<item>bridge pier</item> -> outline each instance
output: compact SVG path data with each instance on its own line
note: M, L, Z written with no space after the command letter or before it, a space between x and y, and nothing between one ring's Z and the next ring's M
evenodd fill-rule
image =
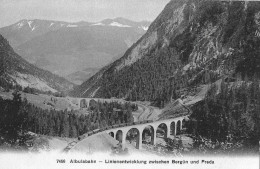
M141 150L142 148L142 132L143 130L140 131L139 129L139 136L137 140L136 145L137 149Z
M167 139L170 135L171 127L170 129L171 123L166 123L167 128L166 137Z
M175 121L174 134L175 139L176 138L177 132L177 121Z
M152 139L151 138L152 145L156 145L156 129L154 128Z
M88 101L90 100L86 101L87 106L89 109L89 105L90 101Z
M127 135L126 131L122 131L122 143L121 143L123 151L126 147L126 133Z
M80 110L81 107L81 99L77 99L78 104L77 105Z

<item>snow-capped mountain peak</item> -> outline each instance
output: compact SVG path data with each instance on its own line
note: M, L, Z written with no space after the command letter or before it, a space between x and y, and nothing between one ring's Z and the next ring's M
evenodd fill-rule
M111 26L122 27L130 27L132 26L122 24L117 22L113 22L109 25Z
M13 25L13 30L26 31L26 30L31 32L37 30L41 32L43 31L41 30L51 31L66 27L68 28L72 28L90 26L106 26L110 27L127 28L135 28L143 31L147 31L150 24L150 22L146 21L137 22L122 18L116 18L114 19L106 19L102 21L98 22L91 23L85 22L83 21L74 23L58 21L40 20L36 19L32 20L25 19L20 21Z
M133 28L144 31L147 31L150 24L151 23L147 21L143 21L137 22L138 21L133 21L123 18L117 18L113 19L106 19L99 22L94 23L89 26L107 26L111 27L126 28Z
M30 28L32 28L32 23L34 22L30 20L27 22Z
M19 29L24 26L24 23L22 22L21 22L17 23L18 30Z
M142 30L147 31L149 27L147 26L141 26L138 28L144 29Z
M78 27L78 25L74 24L70 24L68 25L66 26L71 28L72 27Z
M31 29L31 31L33 31L38 27L35 23L34 25L34 20L23 20L19 22L14 26L14 29L18 29L27 28Z
M27 30L35 31L37 28L42 29L49 29L53 30L54 29L58 29L64 26L65 25L69 27L70 27L71 24L70 23L55 21L39 20L37 19L33 20L29 20L25 19L20 21L15 24L14 23L13 29L22 30L22 29Z
M100 22L98 23L91 24L91 26L105 26L105 24L104 24Z
M52 22L49 27L53 26L55 24Z

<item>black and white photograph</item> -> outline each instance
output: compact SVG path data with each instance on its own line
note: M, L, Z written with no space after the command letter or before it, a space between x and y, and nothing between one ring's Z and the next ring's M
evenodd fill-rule
M0 169L58 169L127 168L156 169L160 168L193 169L259 169L260 149L260 1L212 0L0 0Z

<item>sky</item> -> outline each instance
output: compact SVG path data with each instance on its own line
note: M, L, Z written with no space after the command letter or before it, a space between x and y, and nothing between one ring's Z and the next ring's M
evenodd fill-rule
M153 21L159 14L170 0L0 0L0 27L6 26L14 23L20 20L25 19L38 19L55 20L71 22L83 21L96 22L100 21L104 19L111 18L122 17L136 21L146 20Z

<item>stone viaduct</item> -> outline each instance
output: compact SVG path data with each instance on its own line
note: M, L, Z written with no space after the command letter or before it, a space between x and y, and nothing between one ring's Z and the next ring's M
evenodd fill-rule
M156 144L157 131L162 131L159 133L163 133L163 137L167 138L171 135L177 136L176 135L182 130L185 120L188 120L188 116L191 114L190 110L185 107L183 108L187 109L186 113L168 119L164 119L156 121L136 122L135 122L131 124L121 124L124 126L113 126L109 128L105 129L96 129L99 130L91 133L93 134L87 134L83 135L83 137L77 141L74 141L73 144L76 144L81 141L92 135L94 135L101 132L104 132L108 134L112 137L117 140L121 143L123 150L126 146L126 140L130 137L131 133L135 133L136 137L135 136L136 142L136 148L141 150L142 146L143 137L147 128L150 133L151 139L150 141L152 145ZM76 101L79 108L87 108L92 100L103 102L110 102L115 101L124 103L125 101L118 99L107 99L87 98L78 98ZM74 146L67 146L64 151L68 151ZM129 131L133 131L134 132L129 132Z
M156 145L156 142L157 132L160 126L160 130L163 126L166 130L164 130L164 137L166 138L172 135L176 136L182 129L184 121L189 119L188 118L189 114L185 113L187 114L174 118L156 121L152 121L147 123L136 122L142 124L127 125L110 129L99 131L96 132L90 135L83 135L83 137L79 140L71 142L64 150L65 152L69 152L78 142L80 142L90 136L92 136L96 134L105 132L115 139L119 141L121 143L123 150L126 146L126 141L129 136L131 130L135 130L137 137L135 137L136 141L136 148L138 149L142 149L143 133L144 135L145 129L149 129L152 130L151 137L151 141L152 145Z
M123 148L125 148L127 136L129 136L129 131L134 129L135 130L137 134L136 142L136 146L137 150L142 148L143 134L144 130L149 128L152 131L151 136L151 141L152 145L156 145L156 134L159 127L163 127L167 130L165 131L164 132L164 137L168 138L171 134L172 135L176 136L180 130L182 130L184 120L186 120L188 115L184 116L183 116L175 118L162 120L158 121L154 121L149 123L139 124L131 126L127 126L106 130L107 131L104 131L117 140L121 143Z
M95 100L94 101L103 103L106 102L108 103L116 101L116 102L123 103L127 102L128 101L124 101L120 99L108 99L92 98L77 98L76 101L77 103L75 104L79 107L77 108L85 108L89 107L89 106L91 102L91 101Z

